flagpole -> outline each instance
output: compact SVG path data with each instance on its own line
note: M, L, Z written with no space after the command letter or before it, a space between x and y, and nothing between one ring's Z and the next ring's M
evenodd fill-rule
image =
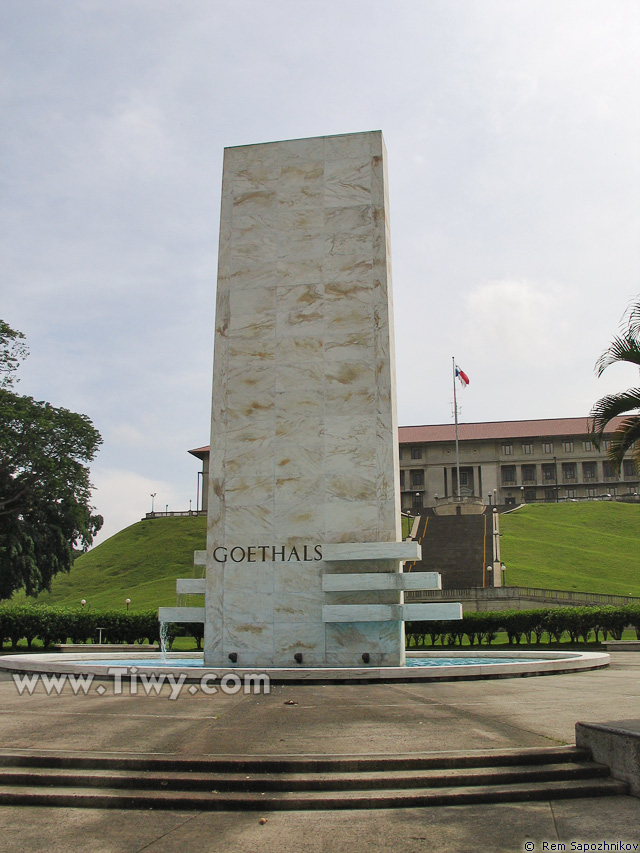
M460 499L460 468L459 451L458 428L458 416L457 405L456 386L455 382L456 378L456 374L455 357L452 357L453 375L454 410L455 434L456 467L457 475L457 498Z

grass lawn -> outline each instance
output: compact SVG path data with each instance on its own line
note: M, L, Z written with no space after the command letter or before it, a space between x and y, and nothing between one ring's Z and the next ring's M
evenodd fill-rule
M52 592L39 595L35 602L63 606L77 606L82 598L86 599L88 607L103 608L123 608L126 597L131 599L130 609L156 609L160 606L176 606L176 578L194 577L193 552L206 547L206 517L185 517L148 519L137 523L118 533L87 553L77 558L69 574L57 575L52 584ZM20 594L11 599L15 603L35 601Z
M640 506L613 502L568 503L531 505L500 517L502 559L506 566L507 585L640 596ZM76 560L71 572L54 577L51 593L43 593L34 600L39 603L78 607L81 599L86 599L88 608L124 608L125 598L131 598L131 610L156 609L160 606L174 606L176 602L176 578L194 577L193 552L206 547L206 518L194 516L145 520L126 528ZM413 519L403 518L403 538L407 536ZM11 599L17 603L27 601L23 593ZM191 605L202 603L192 599Z
M640 506L634 503L591 502L530 505L511 513L500 516L501 556L506 568L506 583L510 586L522 586L613 594L640 596Z

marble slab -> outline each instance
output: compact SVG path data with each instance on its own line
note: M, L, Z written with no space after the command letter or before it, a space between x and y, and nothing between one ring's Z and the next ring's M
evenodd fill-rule
M176 583L176 591L178 595L185 594L206 594L206 578L187 578L185 579L178 579Z
M384 143L380 131L234 147L225 150L223 177L213 375L205 604L205 664L223 666L234 651L243 662L264 666L289 665L295 652L318 665L348 661L354 666L366 649L379 665L397 665L404 657L402 625L327 625L322 609L333 604L326 595L349 595L349 606L383 607L386 615L401 613L403 580L331 593L322 589L323 574L399 573L402 561L419 559L419 545L401 541L388 207ZM216 562L212 554L255 555L260 545L322 555L308 559L270 557L260 561L229 558Z
M332 623L347 622L394 622L444 620L458 620L462 618L462 604L441 602L428 604L382 605L324 605L323 610L323 621Z
M439 573L420 572L410 573L401 573L393 572L345 574L324 574L322 578L322 589L326 592L333 592L357 590L426 590L441 589L441 577Z
M159 622L180 623L188 623L195 622L206 623L205 608L195 607L159 607Z
M323 559L330 562L339 561L382 560L421 560L421 547L419 543L411 541L401 542L374 542L348 543L332 545L325 545L323 549Z

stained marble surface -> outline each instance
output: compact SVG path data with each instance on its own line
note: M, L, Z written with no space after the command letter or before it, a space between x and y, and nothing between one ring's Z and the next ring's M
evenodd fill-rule
M368 605L370 592L341 592L347 601L322 591L322 575L327 572L398 571L398 560L360 564L303 560L215 563L210 556L215 546L277 545L296 546L335 543L389 543L401 540L397 451L388 206L384 143L380 131L229 148L224 159L215 337L208 527L205 659L209 665L223 665L232 651L250 665L288 665L297 650L304 654L305 662L356 665L367 650L373 663L400 663L403 658L402 626L396 623L325 625L322 607L340 604ZM402 590L391 590L378 599L384 606L403 605Z

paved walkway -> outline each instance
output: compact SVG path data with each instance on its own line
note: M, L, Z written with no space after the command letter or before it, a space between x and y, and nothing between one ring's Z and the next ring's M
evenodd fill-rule
M68 685L56 696L47 695L41 685L33 695L19 695L9 674L0 674L0 746L5 749L94 751L192 756L221 755L388 754L573 744L575 721L602 722L640 718L640 653L613 653L611 668L591 672L552 676L449 683L367 685L276 685L269 695L192 695L184 689L176 700L169 699L169 688L158 695L131 695L125 684L122 695L113 695L111 685L101 697L93 687L87 695L73 695ZM0 850L95 851L167 851L350 851L442 851L494 853L548 849L560 841L571 851L571 842L640 844L640 800L627 797L496 806L473 806L410 810L250 813L143 812L0 807Z

